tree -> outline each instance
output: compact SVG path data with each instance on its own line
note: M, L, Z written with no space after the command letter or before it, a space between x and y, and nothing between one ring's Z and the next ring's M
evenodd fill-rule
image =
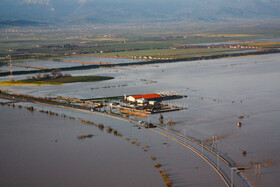
M176 124L174 121L173 122L171 118L170 118L167 124L167 125L172 126Z
M36 79L39 80L41 79L41 74L39 73L36 74Z
M163 123L163 119L164 119L161 113L159 119L159 120L161 124Z
M50 75L48 74L44 74L43 77L45 79L49 79L50 77Z
M56 69L51 71L51 75L55 78L63 76L62 75L61 70L60 69Z

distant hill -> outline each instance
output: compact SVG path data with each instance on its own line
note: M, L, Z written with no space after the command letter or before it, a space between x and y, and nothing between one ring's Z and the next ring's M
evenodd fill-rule
M21 20L9 20L7 21L0 21L0 25L7 26L34 26L45 25L45 24L33 21Z
M176 22L180 21L193 22L223 22L249 20L274 20L280 18L280 0L152 0L92 0L0 0L0 21L7 25L34 25L41 22L67 24L95 23L96 24L121 23L126 23L163 22ZM30 20L29 21L11 21L13 20Z

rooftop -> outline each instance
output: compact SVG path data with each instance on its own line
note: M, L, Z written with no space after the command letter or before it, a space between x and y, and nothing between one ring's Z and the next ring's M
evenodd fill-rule
M150 94L146 94L140 95L134 95L130 96L133 97L135 99L143 99L141 98L145 99L149 99L158 98L162 97L158 94L154 93Z

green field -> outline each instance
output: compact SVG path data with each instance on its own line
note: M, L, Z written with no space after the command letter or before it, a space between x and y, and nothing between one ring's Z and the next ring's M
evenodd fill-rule
M16 85L20 86L21 85L42 85L47 84L60 85L64 83L68 83L83 82L90 82L103 81L113 79L113 77L103 76L76 76L74 77L62 77L54 79L43 80L29 79L17 81L8 81L0 82L0 85L5 86L9 86Z
M67 57L75 55L91 54L103 56L114 56L118 55L122 57L129 58L132 56L152 56L155 58L184 58L188 57L223 54L234 49L225 49L221 48L217 49L183 49L186 44L208 43L215 42L228 42L233 41L238 42L253 41L262 38L279 38L280 34L279 29L274 28L263 30L244 27L246 29L239 29L230 28L222 29L202 30L187 32L187 28L181 28L177 32L172 32L165 28L158 29L154 29L138 32L134 30L128 30L110 33L113 37L97 37L98 34L108 33L108 30L101 30L97 32L82 29L73 31L65 30L46 30L43 32L36 32L36 30L26 30L8 33L0 33L0 62L10 62L6 55L11 55L13 62L21 62L24 60L35 60ZM263 47L279 47L280 43L266 42L261 42L257 43L251 43L247 45L255 45Z
M207 48L204 48L200 49L159 49L141 50L131 51L119 52L115 52L98 54L99 57L117 56L125 58L131 58L134 56L139 57L150 56L154 58L183 58L199 56L205 56L214 55L218 54L232 51L236 51L236 49L234 49L212 48L208 49Z

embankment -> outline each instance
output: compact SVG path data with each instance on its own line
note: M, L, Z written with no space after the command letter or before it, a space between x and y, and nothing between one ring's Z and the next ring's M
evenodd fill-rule
M111 68L123 66L142 65L153 64L168 63L172 63L186 61L193 61L204 60L217 59L231 57L237 57L253 55L260 55L267 54L280 53L280 49L270 49L266 50L258 51L243 53L221 54L217 55L207 56L191 57L185 58L181 58L165 60L153 60L147 61L135 62L116 64L104 64L106 63L100 64L88 65L84 66L66 67L59 68L62 71L66 71L83 70L99 68L104 67L111 67ZM52 68L52 69L37 70L25 71L14 71L13 74L14 75L35 74L38 73L45 73L50 72L58 68ZM6 76L10 76L10 72L0 72L0 77Z

